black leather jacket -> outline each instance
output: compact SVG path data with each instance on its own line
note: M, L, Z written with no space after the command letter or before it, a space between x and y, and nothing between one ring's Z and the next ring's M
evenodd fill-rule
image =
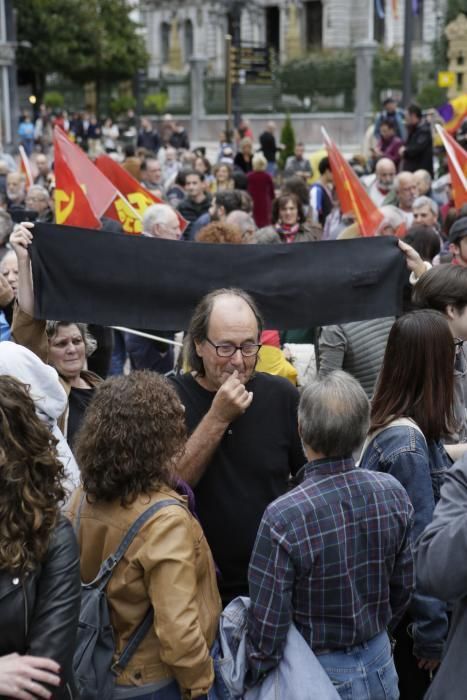
M52 658L60 665L62 682L59 688L50 688L54 699L67 700L78 697L73 677L72 664L80 606L81 583L80 578L79 550L71 524L61 515L51 540L46 558L34 573L28 575L21 579L5 571L0 571L0 656L15 652L23 654Z

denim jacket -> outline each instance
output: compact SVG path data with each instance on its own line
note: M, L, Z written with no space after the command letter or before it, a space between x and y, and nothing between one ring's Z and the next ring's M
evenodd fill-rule
M260 683L248 688L248 653L247 618L251 599L244 597L236 597L224 610L220 617L218 637L211 651L214 661L215 681L207 696L209 700L233 700L237 698L245 700L276 700L280 698L292 698L296 700L339 700L339 696L329 677L302 636L292 623L283 652L283 657L278 666L270 671Z
M370 443L361 458L360 467L390 473L405 487L414 508L414 516L413 537L415 542L426 526L431 522L435 505L439 498L445 472L453 464L440 441L426 440L423 435L415 428L408 426L393 426L381 431ZM415 591L408 610L412 619L411 631L414 641L414 654L420 658L440 659L448 627L445 602L423 595Z

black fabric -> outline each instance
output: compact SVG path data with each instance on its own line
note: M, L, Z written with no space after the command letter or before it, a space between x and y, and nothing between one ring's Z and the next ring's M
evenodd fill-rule
M219 585L224 604L238 595L248 595L247 569L260 521L266 506L287 490L289 473L295 474L305 461L297 429L298 392L288 380L258 372L245 387L254 394L253 401L247 411L230 425L203 476L195 487L196 511L222 576ZM210 408L215 394L204 389L188 374L171 378L184 406L188 432L192 433Z
M73 447L75 436L82 422L84 415L86 409L90 403L95 393L95 387L89 388L81 388L71 387L69 397L69 410L67 430L67 440L70 446Z
M31 247L36 317L44 319L57 318L69 321L165 330L186 328L194 308L203 295L213 289L231 286L240 287L251 293L261 309L268 328L293 329L368 319L401 314L402 287L407 275L404 256L398 248L396 239L388 237L281 245L220 245L173 241L47 224L37 224L34 228L34 239Z

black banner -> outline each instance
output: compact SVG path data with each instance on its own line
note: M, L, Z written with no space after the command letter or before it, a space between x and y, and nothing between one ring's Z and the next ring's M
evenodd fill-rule
M404 257L398 248L396 239L387 237L280 245L238 245L180 242L47 224L35 224L31 251L35 298L35 315L40 318L163 330L186 329L195 305L207 291L223 287L239 287L251 293L259 305L268 328L284 330L375 318L400 314L402 305L402 288L407 276Z

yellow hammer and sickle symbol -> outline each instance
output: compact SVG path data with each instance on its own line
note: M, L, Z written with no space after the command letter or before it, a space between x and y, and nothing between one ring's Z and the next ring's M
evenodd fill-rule
M64 224L72 212L74 207L75 201L75 196L73 191L70 197L64 190L55 189L55 196L56 220L57 224Z

